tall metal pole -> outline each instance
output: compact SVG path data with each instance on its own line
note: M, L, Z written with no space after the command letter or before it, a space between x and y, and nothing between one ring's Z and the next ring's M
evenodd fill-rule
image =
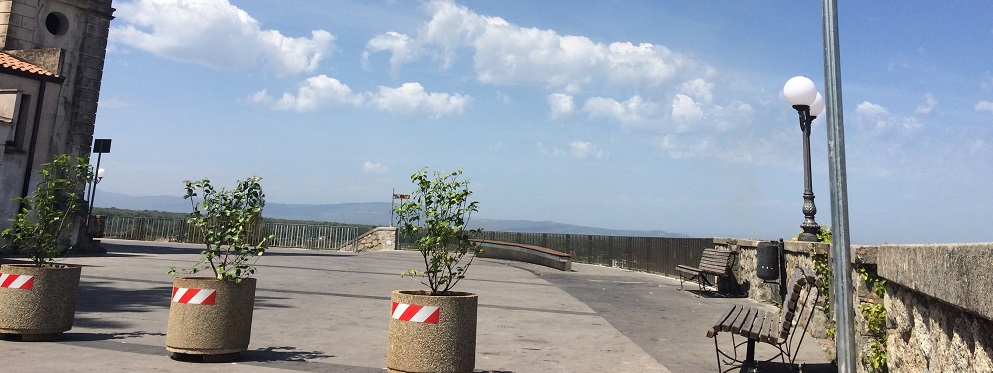
M90 194L89 197L87 214L86 219L84 224L89 230L89 223L91 218L94 202L95 194L95 190L97 185L99 181L98 178L99 168L102 156L102 153L97 153L98 157L96 167L93 171L93 176L91 180Z
M827 135L829 158L829 173L832 228L833 232L832 259L834 277L831 288L836 325L836 345L839 373L853 373L857 370L855 356L853 296L848 209L847 184L842 107L837 9L837 0L822 0L822 13L827 119Z

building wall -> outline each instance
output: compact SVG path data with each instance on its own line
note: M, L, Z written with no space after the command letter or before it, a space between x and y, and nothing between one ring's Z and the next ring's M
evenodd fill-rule
M10 147L5 147L0 163L0 219L0 230L8 228L10 224L9 219L16 215L19 204L12 199L22 195L25 182L25 169L30 163L35 171L28 175L33 178L38 166L51 159L52 149L50 141L37 141L32 162L28 162L31 138L44 139L52 137L60 92L60 84L22 77L0 75L0 89L15 89L22 94L21 111L11 131L21 131L17 136L23 140ZM40 95L44 89L44 98Z
M6 152L0 167L4 187L0 197L0 227L8 226L16 206L6 202L12 197L21 195L21 186L26 182L32 190L37 181L36 174L41 165L51 160L56 154L88 155L91 148L110 23L113 18L112 0L1 0L0 5L0 49L6 53L55 73L65 79L61 85L47 87L42 112L33 115L40 115L39 129L34 146L34 157L29 160L27 148L22 152ZM0 89L11 87L35 93L32 98L37 99L38 88L8 76L1 76ZM24 176L26 167L31 179L25 181ZM83 216L76 216L77 225L82 222Z

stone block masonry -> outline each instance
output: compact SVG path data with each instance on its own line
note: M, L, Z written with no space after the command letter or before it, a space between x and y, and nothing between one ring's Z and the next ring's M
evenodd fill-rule
M870 338L860 306L882 303L886 310L886 356L890 372L993 372L993 320L993 243L970 244L852 246L853 303L855 307L856 355L861 358L870 354ZM760 241L743 239L716 238L714 242L716 247L739 252L739 261L735 265L732 283L723 286L736 286L741 294L762 302L777 303L779 298L778 289L757 279L755 248ZM794 242L787 241L785 247L787 274L797 265L814 268L814 256L829 256L830 244ZM825 329L831 327L827 314L818 311L808 333L817 338L833 356L834 341L827 336ZM886 282L884 298L880 299L859 275L859 269L876 273ZM859 358L858 372L872 372Z
M346 251L353 251L358 252L396 250L396 243L397 227L377 227L349 242L342 246L339 250Z

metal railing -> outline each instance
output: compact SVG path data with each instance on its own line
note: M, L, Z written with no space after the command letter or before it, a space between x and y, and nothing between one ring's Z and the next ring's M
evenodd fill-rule
M611 236L572 234L539 233L483 231L479 239L508 242L542 247L570 254L572 262L601 265L663 275L677 278L676 265L699 266L704 248L714 248L713 238L680 238ZM414 239L402 235L399 239L401 247L405 249L413 249Z
M110 238L149 241L158 241L192 243L203 243L203 232L189 225L185 219L126 217L110 217L105 220L103 238ZM323 250L337 250L348 244L354 245L352 240L360 235L359 228L353 227L313 224L291 224L266 222L264 231L275 236L270 242L271 247L294 247Z
M481 239L539 246L570 254L573 262L608 266L675 277L677 265L698 266L704 248L713 247L713 238L679 238L608 236L568 234L483 231ZM331 225L271 223L266 222L264 231L275 236L269 245L275 247L296 247L310 249L328 250L349 249L355 249L356 239L363 233L358 228ZM198 243L203 242L203 232L192 227L183 219L112 217L105 221L104 237L135 240ZM400 237L401 245L408 247L412 239Z
M566 234L506 232L483 231L481 239L509 242L538 246L570 254L574 263L588 263L676 277L676 265L698 266L704 249L713 246L713 238L687 238L641 237L586 235Z

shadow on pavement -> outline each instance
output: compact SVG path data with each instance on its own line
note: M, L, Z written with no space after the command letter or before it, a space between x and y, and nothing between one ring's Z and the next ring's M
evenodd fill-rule
M312 359L327 358L332 358L337 356L318 351L298 351L295 347L287 346L282 347L270 347L244 351L238 359L240 361L269 362L278 361L290 361L305 362Z
M63 334L63 341L87 342L90 341L117 340L147 336L165 336L165 333L157 332L133 331L135 332L113 333L83 333L67 332Z

